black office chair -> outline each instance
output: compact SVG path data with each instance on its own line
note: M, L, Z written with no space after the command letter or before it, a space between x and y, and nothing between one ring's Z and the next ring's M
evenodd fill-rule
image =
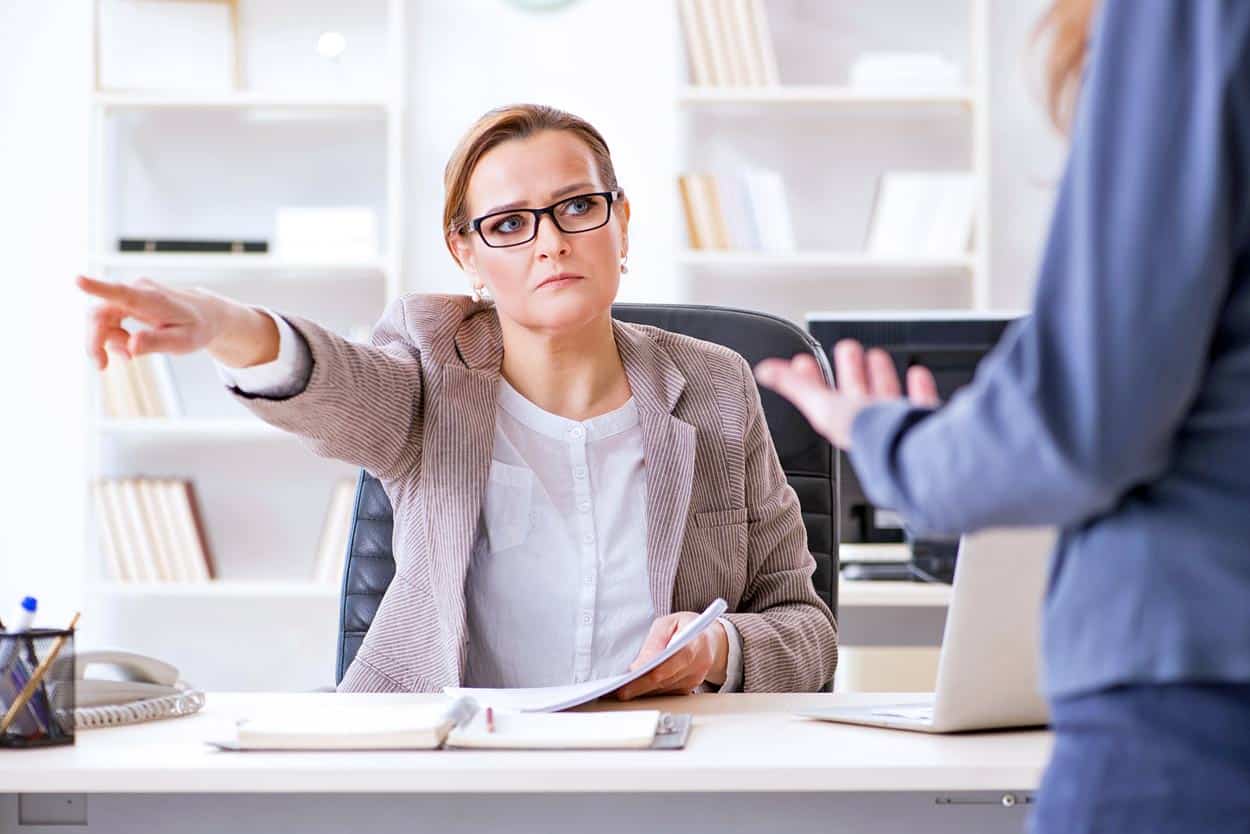
M813 581L817 593L837 614L838 549L837 458L831 447L789 403L766 389L761 391L765 416L787 480L798 494L810 549L817 563ZM336 677L338 683L355 656L395 571L392 547L392 508L380 482L362 470L358 481L353 524L347 548L347 563L342 587ZM784 319L765 314L720 307L692 305L622 304L614 305L613 316L622 321L651 325L727 346L744 356L752 366L766 357L788 357L807 351L815 357L827 381L832 381L832 372L820 345L805 332Z

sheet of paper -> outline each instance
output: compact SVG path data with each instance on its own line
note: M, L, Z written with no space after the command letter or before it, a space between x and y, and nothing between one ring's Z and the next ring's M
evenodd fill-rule
M454 697L468 696L473 698L481 705L498 709L525 712L556 712L595 700L644 675L671 657L713 623L727 608L725 601L718 598L703 612L674 635L663 652L634 671L579 684L548 687L497 689L446 687L443 692Z

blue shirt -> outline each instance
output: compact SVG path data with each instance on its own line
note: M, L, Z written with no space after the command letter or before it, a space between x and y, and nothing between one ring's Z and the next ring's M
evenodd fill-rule
M853 425L851 459L871 500L900 511L916 532L956 534L988 526L1055 524L1064 529L1051 568L1043 628L1047 694L1061 697L1121 684L1184 681L1250 681L1250 259L1250 3L1245 0L1106 0L1100 13L1064 176L1029 318L1012 328L981 367L973 383L935 413L895 401L862 411Z

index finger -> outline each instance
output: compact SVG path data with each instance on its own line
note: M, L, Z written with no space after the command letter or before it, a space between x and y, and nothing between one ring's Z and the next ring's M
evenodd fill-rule
M134 305L135 293L133 289L124 284L100 280L83 275L78 275L76 281L77 286L89 294L101 299L129 307Z
M838 389L852 395L865 396L869 394L869 389L865 363L865 353L861 344L855 340L843 339L835 345L834 352L836 385Z

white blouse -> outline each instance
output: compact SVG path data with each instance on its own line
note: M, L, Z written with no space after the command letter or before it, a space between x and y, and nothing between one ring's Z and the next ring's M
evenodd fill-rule
M614 411L581 422L547 412L526 399L501 377L492 461L466 583L469 644L464 686L513 687L569 684L619 674L634 661L655 617L649 591L646 551L646 475L638 413L633 399ZM312 363L306 344L283 318L270 312L280 332L279 356L270 363L239 369L217 364L222 381L253 395L281 397L298 393ZM730 621L721 619L729 638L727 678L720 691L738 691L742 682L742 639Z

